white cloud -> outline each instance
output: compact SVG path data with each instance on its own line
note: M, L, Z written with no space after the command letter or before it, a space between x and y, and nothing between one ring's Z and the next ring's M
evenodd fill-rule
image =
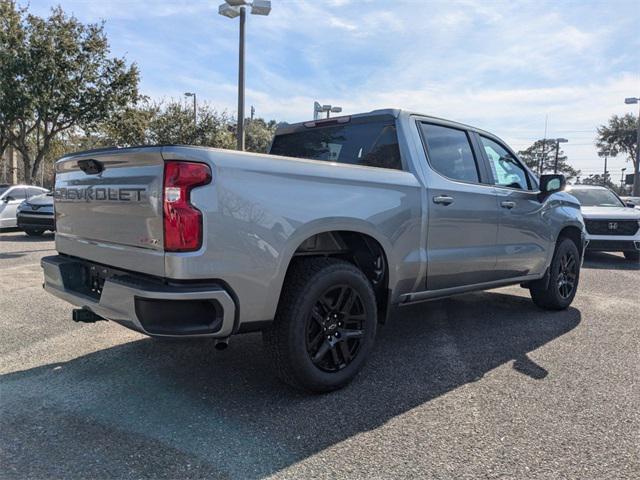
M640 38L636 33L640 14L637 9L616 8L602 0L579 3L528 2L464 0L450 1L384 0L274 0L270 17L249 16L247 44L247 102L256 106L259 115L293 122L311 117L313 100L342 105L347 113L396 106L463 121L491 130L520 149L543 135L545 114L549 116L549 136L565 136L571 141L564 147L577 167L594 171L601 163L591 145L596 128L612 114L630 111L620 100L639 90ZM63 8L73 10L84 22L105 18L114 51L140 63L144 92L155 97L180 97L185 90L193 90L222 110L236 110L237 23L217 16L216 9L221 0L132 2L124 0L103 1L62 0ZM59 0L32 0L32 9L40 13ZM623 161L614 161L612 169L624 166Z

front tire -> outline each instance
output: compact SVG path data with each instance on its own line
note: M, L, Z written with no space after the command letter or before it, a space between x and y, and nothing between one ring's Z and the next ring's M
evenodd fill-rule
M575 296L578 287L580 270L580 255L577 247L571 239L567 238L562 238L558 242L549 271L549 277L547 285L535 284L530 288L530 292L533 302L539 307L550 310L562 310L568 308Z
M640 251L626 251L625 250L624 255L626 259L631 261L638 262L640 261Z
M318 393L336 390L348 384L362 368L373 346L377 323L376 299L370 282L360 270L352 264L335 258L307 258L295 260L287 275L273 325L263 332L263 339L268 353L280 379L295 388Z

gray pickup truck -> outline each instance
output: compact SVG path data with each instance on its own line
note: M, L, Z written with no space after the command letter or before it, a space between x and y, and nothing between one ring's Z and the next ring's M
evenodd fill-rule
M295 387L318 392L341 388L357 374L371 350L378 324L385 322L391 310L404 305L513 284L529 287L534 303L545 309L567 309L578 286L585 234L579 203L563 190L564 177L544 174L538 181L504 142L490 133L458 123L409 112L390 109L278 127L269 155L187 146L156 146L83 152L60 159L56 165L55 206L57 226L56 247L59 255L42 259L46 290L76 305L74 320L90 322L106 318L153 337L212 337L221 348L233 334L260 330L278 376Z

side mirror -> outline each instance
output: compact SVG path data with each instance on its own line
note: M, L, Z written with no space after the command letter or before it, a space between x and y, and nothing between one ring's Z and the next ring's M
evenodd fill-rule
M543 193L551 193L562 190L566 187L566 179L564 175L560 174L545 174L540 177L540 191Z
M637 206L633 203L631 202L627 202L625 203L628 208L634 208Z
M9 195L5 197L4 196L4 200L3 198L4 203L9 203L9 202L14 200L15 199L11 196Z
M540 183L540 193L539 197L541 201L542 200L551 194L555 192L560 191L564 189L566 185L566 179L564 175L560 174L545 174L540 176L539 185Z

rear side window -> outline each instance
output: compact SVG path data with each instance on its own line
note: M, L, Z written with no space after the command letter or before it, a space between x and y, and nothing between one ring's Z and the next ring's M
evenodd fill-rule
M427 154L431 167L439 173L450 179L476 183L480 181L477 165L467 133L462 130L426 123L419 124L427 147Z
M394 121L381 121L383 122L351 123L321 127L314 127L286 134L277 135L274 139L270 154L356 165L402 170L396 127Z

